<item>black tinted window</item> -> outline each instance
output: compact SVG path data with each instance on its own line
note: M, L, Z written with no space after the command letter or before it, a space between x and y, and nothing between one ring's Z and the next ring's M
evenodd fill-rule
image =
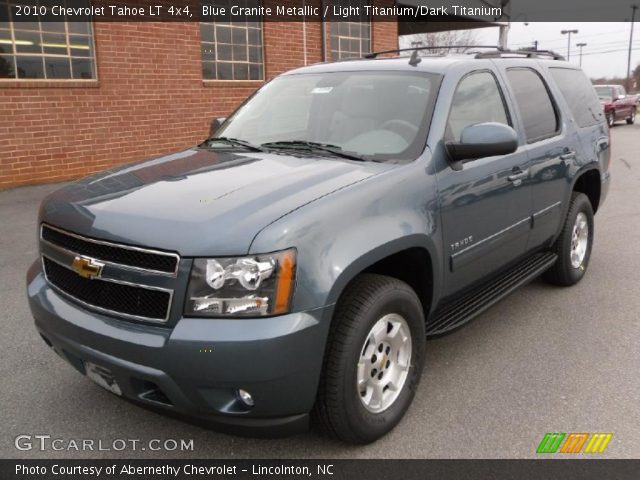
M604 115L596 93L591 83L582 71L563 68L550 68L551 74L567 103L578 126L583 127L591 126L596 124L603 119Z
M494 122L509 124L508 118L498 85L494 76L488 72L477 72L469 75L462 79L455 92L447 126L447 138L458 141L462 130L468 126L486 122Z
M558 131L558 121L554 106L542 78L533 70L524 68L508 69L507 75L516 99L517 104L523 121L526 138L529 143L552 135Z

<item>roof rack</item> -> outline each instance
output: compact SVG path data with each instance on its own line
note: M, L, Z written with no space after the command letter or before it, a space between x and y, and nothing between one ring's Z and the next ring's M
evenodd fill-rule
M395 53L412 52L412 62L417 62L417 57L418 51L429 50L474 49L468 54L475 54L475 58L511 58L514 56L522 56L529 58L549 57L555 60L566 60L563 56L551 50L539 50L527 49L509 50L496 45L441 45L439 46L413 47L381 51L364 54L363 58L368 59L372 59L376 58L380 55ZM489 49L492 51L481 52L477 52L476 49Z
M439 46L413 47L398 49L388 50L384 51L372 52L363 55L364 58L369 59L377 58L378 55L388 54L392 53L413 52L424 50L436 50L455 49L474 48L493 49L502 50L501 47L494 45L443 45Z
M514 50L502 49L498 49L498 51L484 52L478 52L475 54L475 58L511 58L514 56L522 56L529 58L549 57L555 60L565 60L564 56L550 50L542 50L528 49L523 49Z

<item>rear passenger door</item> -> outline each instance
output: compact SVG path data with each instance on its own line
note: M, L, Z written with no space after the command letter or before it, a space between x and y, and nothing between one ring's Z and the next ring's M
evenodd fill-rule
M441 208L443 237L447 260L444 293L445 297L483 278L525 253L530 226L531 204L530 186L525 180L528 175L528 160L526 152L519 148L516 152L506 155L481 158L464 164L463 170L457 171L447 166L437 173L437 178ZM495 72L485 69L467 73L457 83L452 98L444 136L444 141L458 141L462 131L466 126L487 122L495 122L512 125L508 105Z
M588 164L596 164L599 168L604 182L608 176L610 153L610 142L604 112L591 82L582 70L562 65L556 66L550 66L548 70L551 79L556 88L556 95L559 101L566 104L565 110L572 115L567 122L577 134L580 149L576 161L572 167L571 178L575 178L575 172L580 168ZM567 181L567 190L571 187ZM570 195L568 190L565 195Z
M528 64L500 60L500 65L511 95L516 105L516 115L520 130L524 133L526 144L525 149L529 158L530 174L528 181L532 188L532 228L526 250L531 250L549 243L557 233L563 214L563 202L567 197L570 181L567 168L576 157L579 146L575 131L562 115L559 108L541 71Z

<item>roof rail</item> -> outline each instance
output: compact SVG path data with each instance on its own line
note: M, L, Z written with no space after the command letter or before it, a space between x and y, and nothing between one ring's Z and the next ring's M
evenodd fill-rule
M550 57L554 60L565 60L564 56L550 50L521 49L515 50L499 49L498 51L484 52L478 52L475 54L475 58L510 58L513 56L522 56L529 58Z
M440 46L414 47L381 51L375 52L371 52L363 55L364 58L371 59L375 58L379 55L394 53L399 53L411 51L411 52L415 52L423 50L434 50L457 49L471 48L494 49L502 51L501 47L494 45L442 45Z
M362 58L371 59L377 58L380 55L386 54L408 52L413 52L412 58L416 57L418 51L427 50L473 49L473 51L467 53L475 54L475 58L509 58L513 56L522 56L529 58L550 57L555 60L566 60L563 56L551 50L539 50L527 49L509 50L496 45L441 45L439 46L414 47L381 51L364 54ZM482 52L474 51L477 49L490 49L490 51Z

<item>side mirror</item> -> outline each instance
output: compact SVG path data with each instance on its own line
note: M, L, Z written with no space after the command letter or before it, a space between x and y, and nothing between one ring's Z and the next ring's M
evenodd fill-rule
M213 137L222 125L226 119L226 117L219 117L214 119L211 123L209 135L211 137Z
M518 147L518 139L517 134L513 128L505 124L492 122L487 122L468 126L463 129L461 133L459 142L446 142L446 149L451 161L451 165L454 170L461 170L463 163L481 158L500 155L506 155L515 152Z

